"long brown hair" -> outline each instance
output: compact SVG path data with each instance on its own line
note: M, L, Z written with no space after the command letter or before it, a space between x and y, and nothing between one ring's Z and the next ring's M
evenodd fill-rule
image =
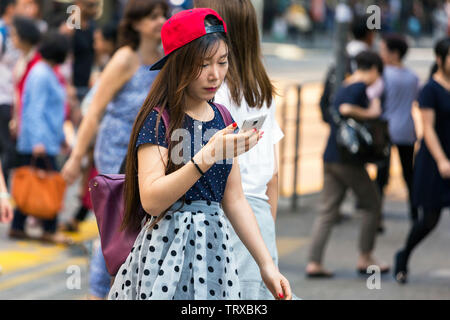
M227 25L228 35L230 39L231 45L230 51L232 52L239 78L227 81L233 101L239 106L243 96L250 107L254 107L261 108L265 102L269 108L276 93L275 89L268 76L262 61L262 53L260 43L256 11L250 0L194 0L194 6L197 8L210 8L216 11L224 20Z
M118 37L118 47L122 47L128 45L134 50L138 49L140 42L140 37L139 33L134 29L133 24L139 21L152 13L155 8L161 7L166 15L168 15L169 8L166 0L128 0L128 1L125 7L123 17L119 24Z
M170 117L169 128L167 128L166 137L171 137L173 132L182 127L185 119L186 91L189 84L200 76L202 69L203 61L216 53L219 47L220 41L224 41L229 48L229 41L224 33L212 33L199 38L171 53L168 59L156 78L146 99L135 121L131 135L127 154L125 188L125 212L121 229L137 230L146 214L142 209L139 190L138 177L138 162L136 144L139 133L143 126L146 119L155 107L159 107L159 112L156 125L156 137L158 137L158 129L164 110L168 111ZM181 168L183 164L175 165L169 156L165 171L167 175ZM221 23L215 16L206 16L205 24L216 25ZM151 224L150 228L163 219L168 210L166 210ZM175 143L167 138L169 154L170 156ZM229 58L229 70L233 68L233 61ZM184 204L184 196L182 199Z

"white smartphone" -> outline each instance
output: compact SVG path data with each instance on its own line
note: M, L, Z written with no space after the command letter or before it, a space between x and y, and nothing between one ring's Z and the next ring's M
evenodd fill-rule
M239 131L239 132L243 132L255 129L260 130L262 127L267 117L267 113L266 115L259 116L251 118L245 120L242 126Z

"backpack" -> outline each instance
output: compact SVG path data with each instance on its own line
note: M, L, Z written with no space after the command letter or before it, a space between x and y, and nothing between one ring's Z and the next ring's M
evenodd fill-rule
M337 88L335 88L336 80L336 65L332 64L329 68L326 75L324 83L324 87L322 95L319 102L322 118L323 121L327 123L331 123L332 119L329 110L330 106L331 107L334 100L334 95ZM355 71L354 63L354 59L346 56L346 75L351 74Z
M140 230L133 231L129 230L120 231L120 229L124 216L124 194L125 174L101 174L89 181L89 190L91 197L93 209L96 218L100 236L102 250L108 272L111 276L115 276L123 263L125 262L135 242ZM233 122L230 112L223 106L214 102L224 121L227 127ZM169 115L166 109L162 116L163 123L167 129L169 126Z

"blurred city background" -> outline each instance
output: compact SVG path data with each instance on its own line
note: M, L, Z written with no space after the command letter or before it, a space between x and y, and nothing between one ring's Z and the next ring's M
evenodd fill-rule
M358 276L354 269L357 257L356 242L361 217L354 207L354 199L350 193L342 209L345 218L335 229L327 253L326 263L337 273L335 279L314 281L304 278L311 228L319 207L318 195L323 185L322 156L330 128L322 119L319 103L327 70L335 61L337 34L336 9L340 0L252 0L259 15L262 34L264 61L269 74L277 89L277 119L285 134L280 157L280 199L277 223L277 243L280 260L280 269L289 280L296 295L305 299L450 299L450 255L448 251L450 240L450 217L445 213L438 227L421 246L411 262L413 278L407 286L401 287L393 280L392 275L383 276L380 289L371 290L367 287L366 278ZM77 233L66 232L76 243L72 246L50 245L32 241L11 240L8 236L8 225L0 225L0 299L86 299L89 288L88 282L90 257L94 247L98 246L97 227L94 217L91 212ZM376 0L360 1L346 1L356 17L366 14L368 6L377 5L381 10L381 29L377 31L375 49L377 49L382 35L391 32L398 32L407 36L411 48L405 60L406 66L416 72L422 84L427 80L434 61L433 47L436 40L450 35L450 0ZM392 157L391 178L387 187L384 208L386 231L377 237L377 258L391 264L396 249L402 245L409 228L407 190L403 182L398 154L394 150ZM72 1L42 0L39 14L35 18L45 23L47 29L58 28L68 20L67 8L72 5ZM126 0L104 0L101 13L96 21L99 26L119 23ZM64 211L60 215L60 221L68 221L80 205L78 194L80 180L66 194ZM192 0L169 0L173 13L192 7ZM68 127L66 133L70 144L80 116L73 112L73 125ZM421 128L417 106L412 109L417 131L421 136ZM30 233L39 234L39 225L32 221L26 225ZM81 276L80 286L71 287L72 276ZM374 168L369 165L367 170L374 176ZM60 157L61 164L67 158L67 154ZM75 110L79 101L74 103Z

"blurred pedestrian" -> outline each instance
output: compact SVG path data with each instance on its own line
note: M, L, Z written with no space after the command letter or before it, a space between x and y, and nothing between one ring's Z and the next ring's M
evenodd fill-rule
M70 156L62 171L63 176L70 185L79 177L81 169L81 162L98 130L94 154L94 162L100 174L117 174L126 155L133 124L138 113L158 72L149 72L150 66L160 59L163 55L159 47L161 43L161 29L167 17L169 8L165 0L130 0L126 6L124 15L119 28L119 48L103 72L99 80L97 88L88 111L84 117L77 134L77 141ZM91 297L105 298L110 288L110 278L102 255L98 252L99 259L94 260L102 264L91 268L100 272L91 275Z
M93 67L90 78L89 85L92 88L98 80L102 72L111 58L115 52L117 48L117 27L113 22L102 27L97 29L94 33L94 40L93 45L95 53L95 58Z
M436 57L437 71L421 90L418 101L421 111L424 134L420 149L415 159L415 164L413 188L413 204L421 209L420 217L414 224L410 230L403 248L396 253L394 276L397 282L406 283L408 274L408 261L415 247L424 240L437 225L443 209L450 206L450 73L450 38L445 38L437 43L434 49Z
M336 64L339 63L344 64L345 68L345 77L351 76L357 68L356 60L355 57L363 51L372 50L375 40L376 34L376 30L368 28L367 23L369 16L365 15L366 16L356 16L351 23L351 34L352 38L346 46L346 55L344 61L337 61ZM323 120L330 124L332 120L330 113L330 108L333 108L336 93L337 93L336 83L337 77L336 72L337 70L336 65L332 65L327 72L322 95L319 103L321 110ZM382 96L384 85L382 77L378 77L378 79L372 84L366 87L366 93L369 100L370 101L378 99ZM348 218L345 214L339 213L335 221L338 224ZM361 205L357 202L355 204L355 209L357 210L361 209ZM383 231L382 229L378 229L378 231Z
M6 184L4 177L2 173L2 167L0 162L0 223L6 223L4 224L11 222L13 218L13 210L10 201L10 195L8 192Z
M72 40L72 54L73 58L72 71L72 83L76 90L78 101L81 102L89 90L89 83L91 72L95 58L95 53L93 45L94 41L94 33L96 29L96 24L95 19L97 19L101 13L101 0L75 0L74 3L80 10L80 25L75 28L70 28L65 22L61 25L60 30L63 34L70 36Z
M368 28L367 25L367 17L355 17L351 25L351 32L352 38L346 46L346 56L345 61L339 61L329 67L325 80L323 93L320 99L320 106L322 114L322 118L325 122L329 123L331 120L329 112L329 108L333 105L334 99L334 95L337 89L335 88L336 80L336 63L343 63L345 66L345 76L348 77L356 70L355 56L363 51L372 49L375 39L376 31Z
M15 85L15 92L14 113L10 124L11 134L14 138L16 138L21 127L24 86L28 76L34 66L38 63L41 58L40 52L38 50L37 46L40 40L41 34L34 21L28 18L17 16L13 20L13 25L10 32L11 40L15 48L21 52L21 55L14 68L13 77Z
M375 42L376 33L376 29L369 29L367 26L367 22L368 16L356 16L353 21L351 25L351 30L352 38L347 45L346 49L348 57L350 58L350 66L353 71L357 69L356 61L353 60L358 54L364 51L371 50Z
M331 122L331 130L324 156L324 178L323 189L321 193L321 208L314 224L309 254L309 262L306 269L307 277L332 277L333 273L323 269L323 254L334 224L339 212L339 208L344 199L347 189L351 189L355 194L363 212L363 217L359 241L359 256L357 264L357 271L366 275L367 266L374 265L379 265L381 273L389 272L388 266L378 264L373 257L378 221L381 210L381 206L379 194L375 184L370 178L363 163L359 164L351 162L345 162L340 156L336 139L337 129L335 124ZM381 58L375 53L368 51L363 51L355 57L357 69L350 77L345 80L342 87L337 91L334 103L334 107L341 116L353 118L361 120L378 118L381 114L381 108L379 99L374 99L369 102L366 92L367 88L378 80L383 70L383 64Z
M115 52L117 45L117 27L113 24L109 24L96 30L94 36L94 45L96 56L95 63L91 75L90 83L91 89L81 103L81 111L83 116L87 113L93 97L98 86L97 84L102 72ZM75 232L79 232L79 224L85 220L92 207L88 184L91 179L99 174L95 166L94 159L94 153L95 141L92 141L88 149L82 169L82 180L80 185L79 196L81 203L74 216L69 221L65 222L60 226L60 230L64 231Z
M9 176L9 171L12 165L15 146L9 130L9 124L13 116L14 93L13 70L20 56L20 52L15 48L11 40L10 32L15 12L15 0L2 0L0 3L0 87L0 162L3 168L3 175L7 183Z
M39 48L39 52L42 58L36 64L30 72L24 84L23 98L22 121L17 141L17 159L15 164L17 167L35 164L39 169L57 171L56 158L64 141L63 129L64 113L65 91L53 69L57 65L63 63L69 49L69 43L64 36L51 32L44 38ZM72 241L56 231L57 217L50 220L43 220L43 234L39 239L48 242L67 244ZM12 225L9 234L10 238L21 239L28 239L25 229L26 215L16 208Z
M403 177L408 189L410 218L413 223L417 218L417 208L413 206L412 201L413 168L414 156L414 146L417 138L415 130L414 121L412 117L412 106L417 97L419 86L419 80L417 76L414 72L403 65L403 60L408 50L408 44L403 36L395 34L391 34L384 37L380 45L380 54L385 65L383 77L385 85L382 118L387 120L389 124L389 131L391 140L398 150L402 167ZM388 184L390 169L390 156L385 163L378 165L377 183L379 188L380 194L383 200L384 188ZM380 227L382 227L383 223L381 218Z
M198 8L210 8L216 11L224 20L228 28L228 34L231 43L230 52L236 65L237 77L230 74L215 96L214 101L227 107L240 128L246 119L262 115L267 115L262 131L267 133L254 148L239 157L239 164L244 194L255 215L265 243L275 264L278 265L278 257L276 245L275 224L278 202L278 165L277 144L284 136L276 120L275 90L263 66L256 12L250 0L195 0L194 5ZM241 292L243 300L254 299L273 299L273 296L266 287L258 271L258 265L245 246L231 227L230 232L230 242L234 250L241 288Z
M38 28L41 33L46 33L48 30L48 25L46 21L42 19L43 3L44 0L16 0L17 5L16 6L16 14L34 20Z
M3 224L10 223L12 220L14 215L10 200L11 197L7 190L7 188L5 180L2 171L3 173L1 162L0 165L0 223L5 223ZM0 264L0 275L2 272L2 267Z
M229 65L225 23L216 12L210 9L194 9L180 12L169 19L162 29L163 40L166 56L152 67L161 70L135 122L127 154L124 229L141 229L130 254L119 270L109 295L113 300L136 299L196 300L201 299L241 299L240 288L233 249L230 245L228 224L224 218L225 213L236 231L258 262L260 272L272 295L280 299L291 299L289 282L279 273L262 238L255 218L242 190L239 167L236 161L229 161L256 145L260 137L259 130L233 135L236 124L226 126L222 112L229 115L229 120L233 121L227 110L209 101L214 98L216 91L224 81ZM182 160L173 151L179 148L173 143L175 135L183 139ZM171 117L167 129L160 117L165 113ZM232 152L220 152L224 145L231 147Z

